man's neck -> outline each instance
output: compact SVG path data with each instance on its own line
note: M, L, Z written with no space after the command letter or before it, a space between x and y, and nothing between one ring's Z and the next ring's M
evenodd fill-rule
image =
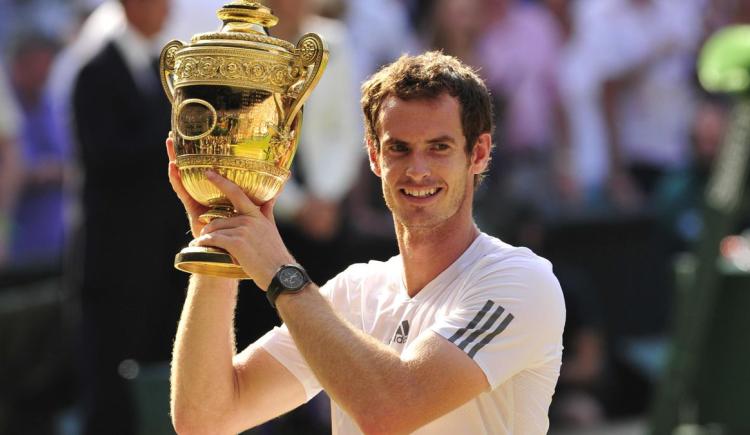
M429 229L412 229L404 227L399 222L395 222L398 243L403 263L405 286L410 297L416 296L424 287L458 259L479 235L479 231L470 216L461 220L460 226L453 223L446 223L440 227Z

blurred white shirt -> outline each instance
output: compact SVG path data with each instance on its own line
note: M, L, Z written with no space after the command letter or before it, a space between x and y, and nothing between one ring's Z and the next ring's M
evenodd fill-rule
M295 162L304 175L304 186L292 178L287 182L275 206L275 213L281 220L293 218L304 204L306 195L311 194L320 199L332 202L340 202L355 183L365 156L363 119L359 105L359 95L353 50L350 37L345 26L338 21L312 16L302 27L302 32L318 32L328 44L330 53L328 65L320 81L305 104L301 136Z
M567 50L562 63L560 88L569 118L573 159L580 182L587 187L602 183L608 175L609 167L606 125L602 114L601 87L606 81L634 72L618 103L616 120L625 163L642 163L670 169L684 165L688 158L689 130L693 107L692 87L690 80L694 59L694 52L701 36L700 3L675 0L655 0L642 7L636 7L631 0L582 0L577 3L574 25L576 32Z
M345 19L350 35L352 47L356 47L354 55L357 66L357 74L359 82L363 81L383 65L393 61L405 53L415 54L421 50L418 40L409 22L407 11L402 1L394 0L347 0L346 5L347 11Z
M217 31L221 27L222 23L217 16L217 11L230 1L224 0L172 0L169 16L164 29L160 34L159 39L163 46L169 41L173 39L178 39L188 43L195 34Z

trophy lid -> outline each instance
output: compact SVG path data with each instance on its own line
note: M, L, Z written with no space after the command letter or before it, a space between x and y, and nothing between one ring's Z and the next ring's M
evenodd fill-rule
M222 44L222 41L245 41L253 43L263 43L282 48L290 52L294 51L295 46L287 41L269 36L266 29L278 24L278 19L267 6L263 6L260 2L245 0L235 0L225 5L217 13L217 17L224 22L219 32L200 33L192 37L192 44Z

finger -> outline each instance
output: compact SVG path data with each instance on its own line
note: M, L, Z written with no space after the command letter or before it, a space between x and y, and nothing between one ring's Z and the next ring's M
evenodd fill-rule
M174 141L172 132L170 131L169 135L166 140L165 142L168 156L170 162L172 162L176 160L176 153L174 149Z
M191 243L193 246L197 246L221 248L229 252L231 252L235 246L236 240L234 236L223 233L211 233L202 235L194 239Z
M268 219L275 224L275 218L273 213L273 209L278 196L275 197L268 201L260 207L260 212Z
M178 168L175 162L170 162L168 171L170 184L178 197L188 211L197 209L200 205L187 191L182 183Z
M202 229L201 234L206 234L222 230L233 229L241 227L247 225L249 222L249 216L240 215L242 216L229 217L227 218L214 219Z
M259 207L252 202L252 201L239 186L223 177L211 170L206 170L206 177L229 199L237 213L239 214L251 216L257 216L260 214Z

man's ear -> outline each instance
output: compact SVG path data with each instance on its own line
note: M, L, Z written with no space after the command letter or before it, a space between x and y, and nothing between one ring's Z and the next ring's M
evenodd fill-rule
M472 173L476 175L485 172L489 164L491 151L492 139L490 133L483 133L478 138L472 151L471 160Z
M372 139L368 138L367 141L367 145L369 161L371 170L376 176L381 177L381 169L378 157L379 153L378 152L377 146Z

